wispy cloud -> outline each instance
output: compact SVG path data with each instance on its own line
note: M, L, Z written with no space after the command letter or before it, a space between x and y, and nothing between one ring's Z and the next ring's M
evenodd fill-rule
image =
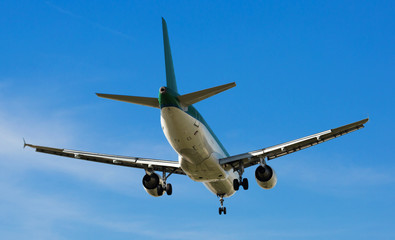
M23 136L30 143L48 145L61 148L66 146L82 144L78 122L70 118L66 118L58 112L41 114L42 110L36 109L27 109L20 102L28 102L33 99L15 99L7 101L7 105L3 104L6 101L0 101L0 155L2 159L0 162L1 168L13 173L13 178L23 178L24 173L33 170L45 170L50 172L54 171L70 175L80 180L95 183L101 186L127 195L136 194L142 190L139 179L143 173L138 173L128 168L124 168L96 163L81 161L75 159L63 158L39 153L35 153L29 148L23 149ZM60 109L57 111L64 111Z
M207 223L203 223L196 225L179 225L175 226L165 221L162 222L153 215L149 213L143 216L139 215L129 216L129 217L137 220L126 220L119 213L115 214L108 213L104 215L96 213L94 208L82 200L69 201L64 196L57 194L40 193L36 191L32 191L21 183L5 181L1 175L0 180L0 188L2 192L0 196L0 204L8 208L1 207L2 214L0 217L0 222L6 223L0 228L2 237L9 239L23 239L27 238L48 239L67 239L64 235L64 228L68 223L72 222L71 230L77 226L90 226L94 228L106 229L114 233L125 233L136 236L136 235L148 238L159 239L198 239L205 238L226 239L235 239L229 234L219 232L211 228L204 230L201 229L207 228ZM153 229L153 219L159 220L158 221ZM10 215L13 219L5 219ZM16 228L20 231L11 231ZM182 222L182 219L176 220Z
M299 186L330 194L340 195L345 196L365 192L366 187L376 187L383 186L394 183L395 179L389 169L381 169L380 167L372 165L356 165L350 161L346 161L340 156L319 156L305 155L304 160L290 161L284 161L277 166L279 178L284 182L284 179L291 180ZM320 158L320 162L316 160Z
M85 17L78 15L55 4L49 1L46 1L45 3L60 13L64 14L76 19L80 19L80 20L85 22L96 28L106 31L112 34L117 35L124 38L129 39L133 39L131 36L120 31L106 26L102 24L91 20Z

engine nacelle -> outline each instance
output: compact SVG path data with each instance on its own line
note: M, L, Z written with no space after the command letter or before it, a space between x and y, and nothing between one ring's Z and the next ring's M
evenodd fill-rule
M266 189L270 189L274 187L276 185L277 181L277 177L274 170L269 166L267 165L262 166L262 165L258 167L255 172L255 177L258 184L261 188Z
M152 196L157 197L162 196L164 192L163 189L158 191L158 186L163 184L162 180L159 176L159 175L154 172L150 173L152 174L146 174L143 178L142 182L145 190L146 190L146 192Z

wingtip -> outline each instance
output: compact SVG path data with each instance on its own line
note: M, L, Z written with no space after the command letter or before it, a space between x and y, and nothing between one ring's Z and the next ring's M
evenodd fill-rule
M27 146L32 146L30 144L26 143L25 138L23 138L23 148L25 148Z

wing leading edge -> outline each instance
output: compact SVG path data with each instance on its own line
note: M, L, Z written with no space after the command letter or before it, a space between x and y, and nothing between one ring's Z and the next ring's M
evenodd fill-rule
M116 165L136 168L140 168L148 170L171 172L171 173L185 175L178 162L174 161L153 159L145 158L134 157L113 155L104 154L87 152L81 151L56 148L41 146L34 145L25 143L23 147L27 146L34 149L38 152L55 155L77 159Z
M294 140L273 146L246 153L233 156L225 158L219 160L221 165L242 163L244 167L249 167L254 165L260 163L261 159L265 159L269 160L289 154L324 142L360 129L364 127L364 125L369 119L368 118L346 125L318 133Z

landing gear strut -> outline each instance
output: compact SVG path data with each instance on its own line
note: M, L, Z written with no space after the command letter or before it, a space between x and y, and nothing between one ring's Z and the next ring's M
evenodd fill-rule
M238 191L241 184L244 190L248 190L249 185L248 183L248 179L246 178L242 178L242 174L244 173L244 165L243 167L242 162L240 162L239 165L238 169L236 170L239 174L239 179L234 179L233 182L233 187L235 191Z
M166 183L168 177L169 178L174 172L175 171L170 172L166 177L166 168L163 169L162 184L157 185L157 189L158 195L162 195L164 191L165 191L168 196L172 195L172 185L170 183Z
M220 199L221 208L220 206L219 210L219 214L220 216L223 212L224 214L225 216L227 212L226 211L226 207L223 206L224 198L223 200L224 195L219 195Z

